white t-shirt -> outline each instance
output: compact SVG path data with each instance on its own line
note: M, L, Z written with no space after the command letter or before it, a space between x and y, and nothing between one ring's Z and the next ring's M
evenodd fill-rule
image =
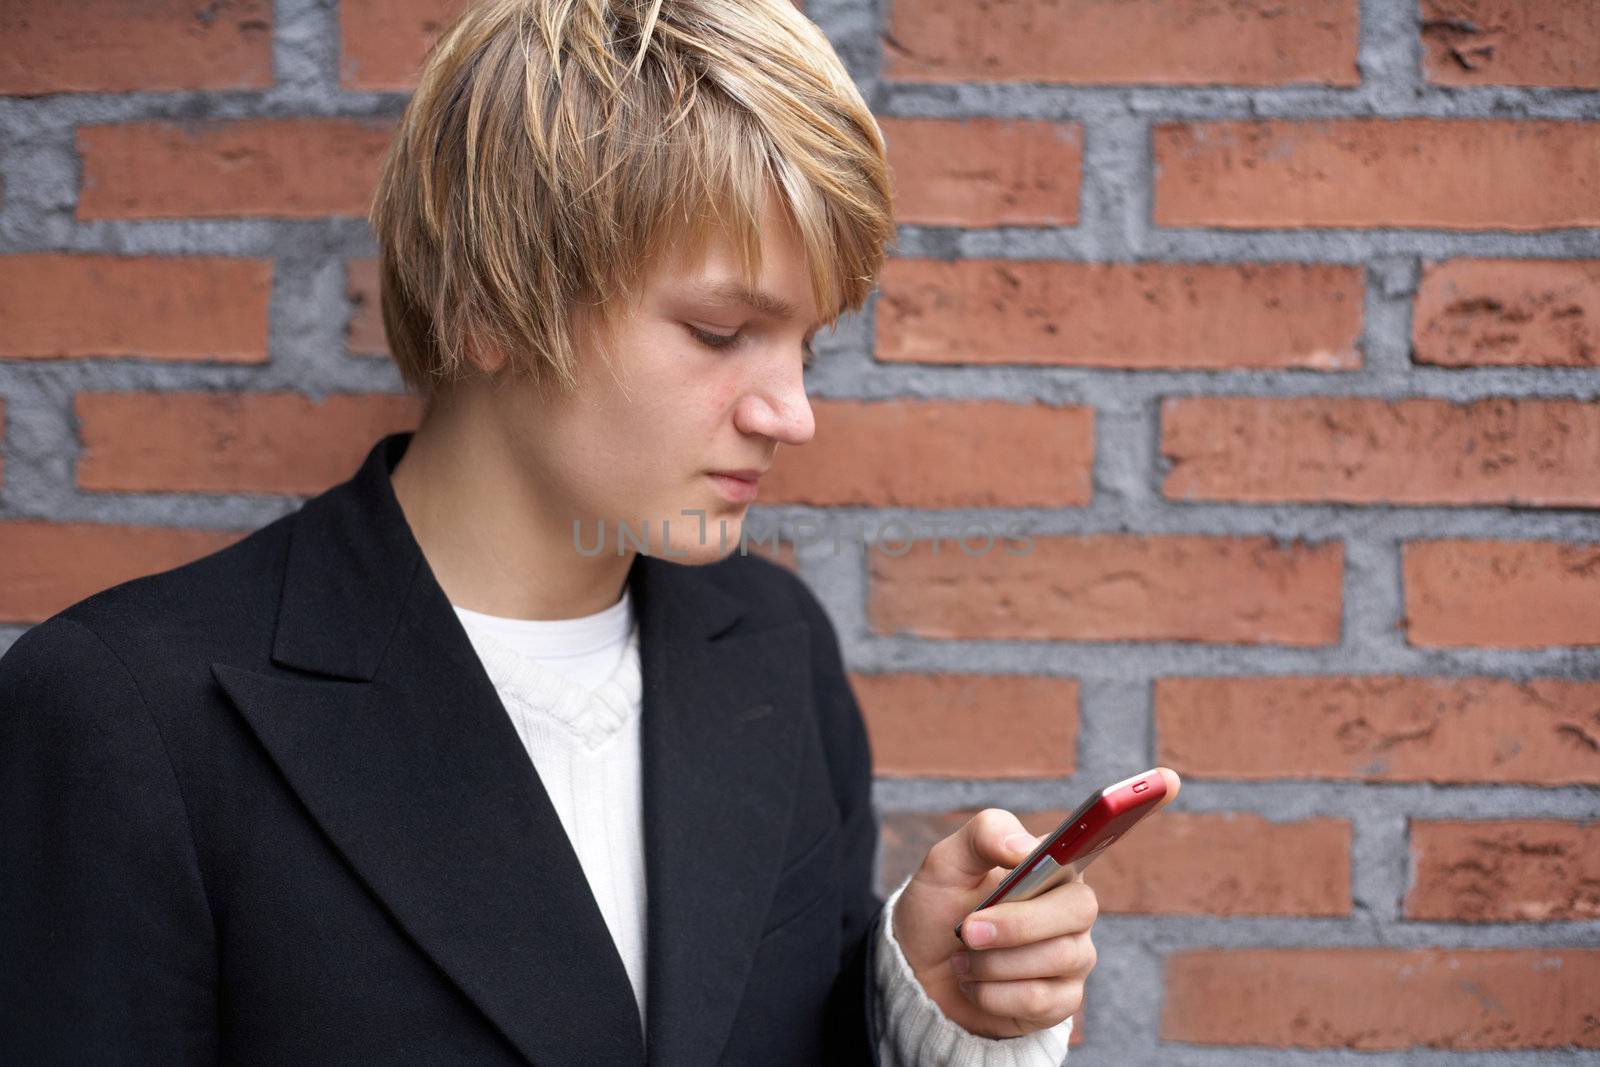
M646 895L639 727L642 687L631 597L626 591L618 603L598 613L568 620L522 620L495 617L455 608L524 745L572 843L631 980L644 1027Z

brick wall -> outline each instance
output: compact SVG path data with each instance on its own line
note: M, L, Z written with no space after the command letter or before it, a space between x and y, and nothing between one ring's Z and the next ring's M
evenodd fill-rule
M829 604L872 732L884 833L878 887L897 885L929 845L983 806L1008 807L1041 833L1091 788L1162 761L1186 775L1181 800L1091 869L1105 909L1074 1063L1347 1064L1352 1051L1414 1064L1580 1063L1600 1039L1600 309L1600 6L1587 0L881 0L808 0L884 123L900 193L896 253L867 312L821 338L812 383L819 437L776 470L752 526L828 532L785 556ZM365 205L384 143L451 0L238 0L209 4L22 0L0 14L0 644L93 590L212 551L348 475L377 435L414 425L416 412L384 354Z

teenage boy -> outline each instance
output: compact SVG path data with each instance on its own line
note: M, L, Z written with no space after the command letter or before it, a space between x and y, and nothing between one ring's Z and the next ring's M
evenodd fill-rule
M354 477L217 554L95 594L25 633L0 664L0 1047L13 1062L880 1064L1059 1064L1093 959L1094 893L1080 881L965 921L965 950L950 931L1035 843L1012 813L988 808L934 848L886 902L870 886L877 840L868 739L828 616L797 577L739 548L745 511L777 449L814 435L802 374L815 331L865 303L894 230L882 134L824 36L785 0L492 0L467 9L435 45L386 159L373 207L386 335L407 386L426 402L420 429L379 440Z

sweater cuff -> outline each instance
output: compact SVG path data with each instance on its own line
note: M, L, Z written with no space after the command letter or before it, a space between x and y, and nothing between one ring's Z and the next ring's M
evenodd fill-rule
M893 907L910 880L909 875L887 899L879 928L874 977L879 995L881 1041L894 1058L884 1061L907 1065L938 1064L954 1067L1056 1067L1065 1062L1073 1021L1071 1017L1055 1026L1013 1038L991 1038L970 1033L946 1015L928 995L908 963L892 929Z

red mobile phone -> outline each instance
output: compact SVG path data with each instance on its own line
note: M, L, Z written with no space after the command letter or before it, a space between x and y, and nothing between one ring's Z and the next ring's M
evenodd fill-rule
M1053 831L972 911L978 911L1006 901L1030 899L1057 885L1073 879L1118 838L1156 808L1167 793L1166 781L1158 767L1117 782L1092 794ZM954 928L959 941L961 923Z

